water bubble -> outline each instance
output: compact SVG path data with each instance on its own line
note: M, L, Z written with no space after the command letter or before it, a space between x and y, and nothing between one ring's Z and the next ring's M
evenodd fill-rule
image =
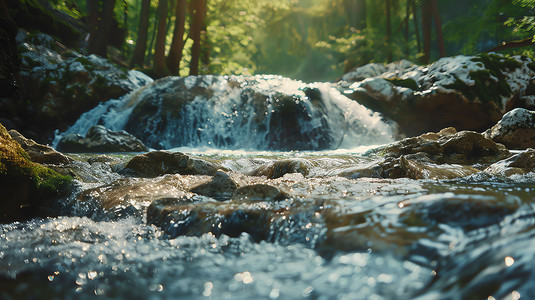
M49 275L51 276L48 276L48 279L51 283L54 279L54 276L53 275Z
M301 295L304 297L309 297L313 291L315 289L311 286L306 287L302 292Z
M280 294L280 290L277 288L273 288L275 289L272 289L269 295L269 296L271 299L275 299L279 298Z
M202 294L203 294L203 296L207 297L211 296L213 287L213 283L211 282L206 282L204 285L204 290Z

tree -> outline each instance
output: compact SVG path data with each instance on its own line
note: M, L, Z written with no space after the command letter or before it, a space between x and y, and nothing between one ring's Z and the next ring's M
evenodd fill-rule
M89 48L89 52L105 57L107 56L107 49L109 42L110 31L111 31L114 15L115 0L104 0L103 3L102 9L99 14L99 19L96 30L94 36L90 41ZM96 4L97 0L88 0L88 2L90 13L90 19L94 18L95 11L94 11L98 4Z
M131 66L143 66L144 62L145 54L147 48L148 30L149 20L150 4L150 0L142 0L142 3L140 13L140 20L137 33L137 41L135 47L134 52L131 63Z
M167 67L171 75L179 75L180 62L182 59L182 53L184 46L185 20L186 22L186 0L176 0L175 7L175 22L172 43L168 54L167 61Z
M422 58L422 62L427 64L430 60L431 54L431 39L432 21L434 21L437 41L440 58L441 57L445 56L445 51L444 42L442 34L442 24L439 16L437 0L422 0L422 28L424 44L424 55Z
M165 47L167 31L167 20L168 0L160 0L158 6L157 17L158 21L158 25L154 55L154 63L153 68L155 77L158 78L165 76L166 72L165 55Z
M204 21L206 16L207 6L206 0L194 0L190 2L190 11L191 19L190 34L192 38L193 42L191 52L190 71L190 75L199 75L199 61L201 54L201 33L203 26Z

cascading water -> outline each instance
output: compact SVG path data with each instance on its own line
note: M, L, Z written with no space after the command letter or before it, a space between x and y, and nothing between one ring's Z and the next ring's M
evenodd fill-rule
M343 148L392 142L392 127L383 121L382 117L342 95L327 83L308 84L278 76L267 75L250 77L234 76L209 76L169 77L157 81L120 99L106 102L83 115L66 133L75 133L84 135L91 126L99 124L113 130L125 130L139 138L150 147L160 149L168 149L178 147L206 147L222 149L313 150Z

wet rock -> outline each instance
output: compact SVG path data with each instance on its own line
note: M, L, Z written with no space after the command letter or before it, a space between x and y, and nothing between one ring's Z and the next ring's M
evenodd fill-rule
M61 196L66 196L71 191L72 185L72 178L61 175L46 167L31 161L29 156L22 148L20 144L11 137L6 129L0 123L0 192L2 195L0 198L0 223L19 221L38 216L52 216L58 214L58 208L55 201Z
M527 102L521 99L531 96L524 93L535 74L535 70L529 67L533 63L529 58L517 56L507 57L497 54L485 54L474 56L459 56L443 58L428 66L416 66L409 64L396 66L394 63L380 68L376 64L361 68L363 73L373 77L347 73L338 87L349 97L397 122L405 133L413 136L429 131L437 131L445 127L451 126L463 130L483 131L495 124L507 110L514 108L515 103Z
M217 171L214 175L211 180L205 183L199 185L192 189L191 192L213 198L217 200L227 200L231 198L233 193L237 188L237 186L233 179L227 174L221 171Z
M453 164L441 164L439 165L428 162L424 163L408 159L403 155L400 159L401 168L406 177L417 180L420 179L451 179L463 177L480 172L480 170L472 167Z
M464 177L481 171L473 167L454 164L435 164L428 156L423 153L408 155L403 155L398 158L388 158L365 167L346 171L340 174L340 176L354 179L367 177L370 178L387 178L394 179L398 178L423 179L450 179Z
M116 99L152 81L149 77L138 71L128 71L117 66L105 59L94 55L85 56L73 51L58 48L55 43L55 38L40 33L37 39L34 34L29 35L21 31L17 37L22 64L21 75L24 86L31 87L27 89L27 95L28 102L19 108L18 116L22 119L24 126L19 131L28 136L25 131L32 131L39 134L37 141L43 143L53 136L54 130L58 129L63 130L77 120L81 114L96 106L101 102L111 99Z
M78 205L93 207L94 214L98 215L102 211L116 211L131 205L142 212L154 200L166 198L189 198L193 195L187 191L189 187L191 178L182 177L181 175L176 174L174 175L168 175L155 178L125 178L117 180L112 183L84 191L77 197Z
M219 169L226 170L221 165L207 160L194 157L180 152L158 151L153 151L136 156L127 163L123 172L132 175L146 177L154 177L166 174L199 175L214 175Z
M498 123L491 128L484 132L484 136L498 143L502 143L510 149L523 149L535 147L535 111L532 111L521 108L516 108L506 113Z
M112 131L100 125L95 125L88 130L84 139L80 135L74 134L67 134L58 142L58 149L65 152L83 152L87 153L94 152L141 152L148 151L148 148L140 141L137 138L123 130L119 131Z
M522 175L531 172L535 171L535 149L527 149L520 153L514 155L509 158L503 160L493 164L484 170L486 172L495 175L508 176L517 175L515 174Z
M278 178L283 176L289 173L299 173L304 175L302 176L307 176L312 165L312 163L308 160L298 158L300 159L288 159L278 160L273 163L266 165L260 167L252 172L251 175L256 176L265 176L270 179Z
M478 133L470 131L462 131L457 133L438 136L427 134L421 136L405 139L401 141L393 143L377 150L380 154L389 157L400 157L403 155L414 154L422 152L428 155L432 162L439 164L452 164L471 165L478 164L487 165L511 156L510 152L502 144L498 144Z
M223 234L233 237L239 236L243 233L248 233L254 241L258 242L262 240L267 240L270 235L270 229L273 218L277 216L276 212L280 207L274 207L252 203L253 204L237 204L225 202L215 202L199 204L186 204L180 199L173 200L169 199L153 201L147 209L147 223L155 225L161 228L165 233L171 237L175 237L183 235L190 236L200 236L206 233L211 233L218 237Z
M262 184L255 184L241 187L234 191L232 197L232 201L278 201L288 199L289 195L275 187L270 185Z
M141 139L148 146L155 149L168 149L181 146L207 145L218 148L295 150L307 150L334 149L347 139L358 136L361 144L385 143L391 141L391 126L381 122L376 114L342 95L328 84L320 84L308 85L301 82L277 76L207 76L171 77L163 78L146 87L134 100L136 104L124 128ZM354 119L352 114L359 114Z
M66 164L72 162L72 159L68 157L57 151L51 147L43 145L36 143L33 139L28 139L21 135L18 131L14 130L10 130L9 133L12 138L19 143L22 147L28 154L33 162L45 164L49 164L56 165Z

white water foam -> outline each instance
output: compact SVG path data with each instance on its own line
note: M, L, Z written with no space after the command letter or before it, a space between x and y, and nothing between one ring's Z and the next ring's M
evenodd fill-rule
M392 141L392 127L383 121L380 115L345 97L328 83L307 84L279 76L267 75L250 77L232 76L208 76L184 78L170 77L155 82L121 98L103 103L85 114L64 133L74 133L84 135L91 126L99 124L113 130L124 130L136 105L149 96L160 105L147 124L143 124L146 135L138 137L149 146L167 149L182 147L199 148L261 150L291 150L288 145L294 146L300 150L334 149L338 148L349 149L362 146L388 143ZM163 106L182 89L192 90L196 88L206 89L210 93L199 94L183 105L180 112L172 111ZM288 113L281 112L288 108L296 119L288 122ZM56 146L62 134L58 134L53 145ZM312 91L312 97L307 96L307 91Z

